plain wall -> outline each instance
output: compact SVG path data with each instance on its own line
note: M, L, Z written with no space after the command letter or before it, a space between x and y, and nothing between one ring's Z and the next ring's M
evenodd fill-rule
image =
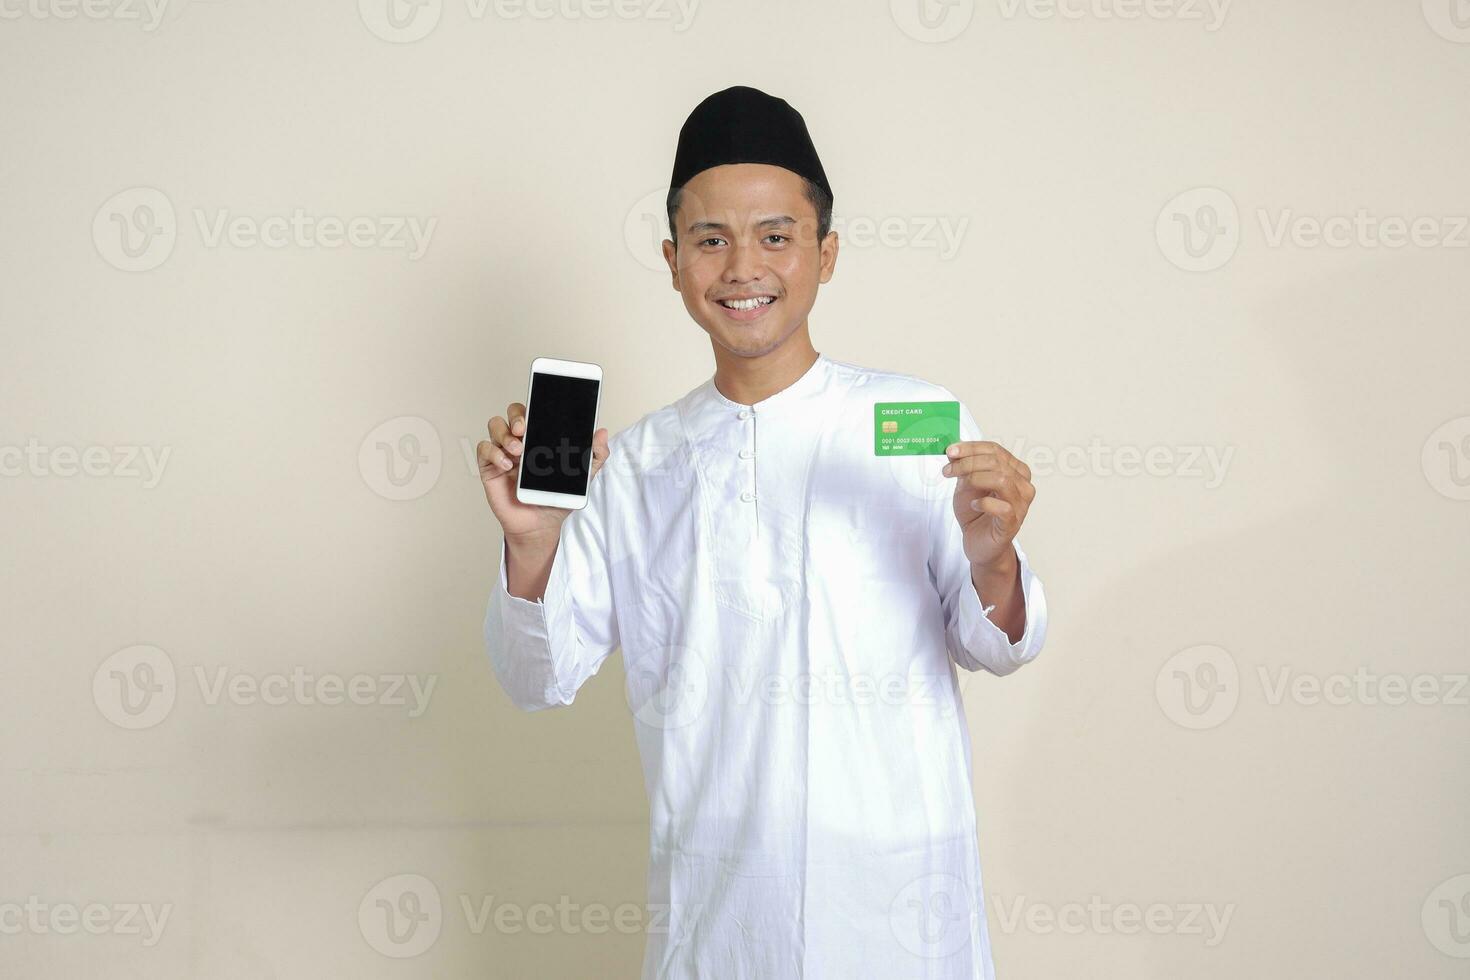
M761 86L803 111L834 187L841 256L810 318L818 351L950 385L992 436L1032 463L1039 494L1021 538L1046 586L1052 617L1046 651L1013 677L964 677L991 934L1002 978L1463 977L1470 948L1467 725L1470 552L1470 232L1466 232L1470 37L1443 3L1081 0L936 4L729 2L511 6L432 0L391 22L381 0L319 4L198 0L165 8L0 0L0 341L0 495L5 557L0 566L0 974L17 977L210 978L636 976L644 942L647 808L617 656L561 711L519 714L493 680L480 633L500 540L469 460L488 417L524 395L528 361L541 353L604 364L603 423L619 430L710 377L710 347L660 270L661 207L679 125L701 97L734 83ZM356 688L363 703L323 704L292 675ZM381 901L421 917L414 938L386 936ZM393 677L435 685L418 716ZM333 246L321 218L358 225L358 240ZM421 255L395 224L429 231ZM312 232L266 220L300 210Z

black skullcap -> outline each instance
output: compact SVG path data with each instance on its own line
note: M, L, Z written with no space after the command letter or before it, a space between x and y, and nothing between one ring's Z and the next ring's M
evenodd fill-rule
M715 166L738 163L759 163L782 167L811 180L831 197L832 191L802 116L784 100L747 86L735 86L708 96L692 111L680 130L670 188L679 189L698 173Z

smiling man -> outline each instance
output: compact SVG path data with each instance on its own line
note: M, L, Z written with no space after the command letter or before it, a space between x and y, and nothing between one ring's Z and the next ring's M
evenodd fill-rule
M612 437L598 429L587 508L572 512L526 505L514 498L525 406L492 419L478 455L487 499L503 530L499 582L486 611L485 636L494 671L513 701L525 710L570 704L583 683L620 647L650 807L649 905L668 914L647 938L643 978L993 978L971 787L970 742L955 669L1009 674L1041 652L1047 619L1042 588L1015 539L1034 496L1028 467L993 442L983 441L971 413L942 385L832 359L814 349L807 322L820 286L834 274L839 237L830 230L832 193L803 119L786 101L738 86L712 95L694 109L680 132L669 196L671 239L662 245L675 290L711 342L715 373L692 391Z

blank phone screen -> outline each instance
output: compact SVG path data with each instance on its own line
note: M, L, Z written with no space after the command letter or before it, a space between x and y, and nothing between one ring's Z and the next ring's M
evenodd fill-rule
M592 459L592 443L600 381L536 372L532 376L529 400L528 425L521 464L520 486L533 490L578 495L586 494Z

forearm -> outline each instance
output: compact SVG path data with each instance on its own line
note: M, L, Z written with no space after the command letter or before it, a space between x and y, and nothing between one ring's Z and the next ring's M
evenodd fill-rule
M507 590L512 596L532 601L538 601L544 596L559 543L560 532L559 528L549 533L511 537L505 537Z
M1005 633L1012 644L1020 641L1025 631L1025 601L1020 576L1020 566L1014 549L1007 548L1002 558L992 565L971 564L971 580L983 607L994 606L988 618Z

